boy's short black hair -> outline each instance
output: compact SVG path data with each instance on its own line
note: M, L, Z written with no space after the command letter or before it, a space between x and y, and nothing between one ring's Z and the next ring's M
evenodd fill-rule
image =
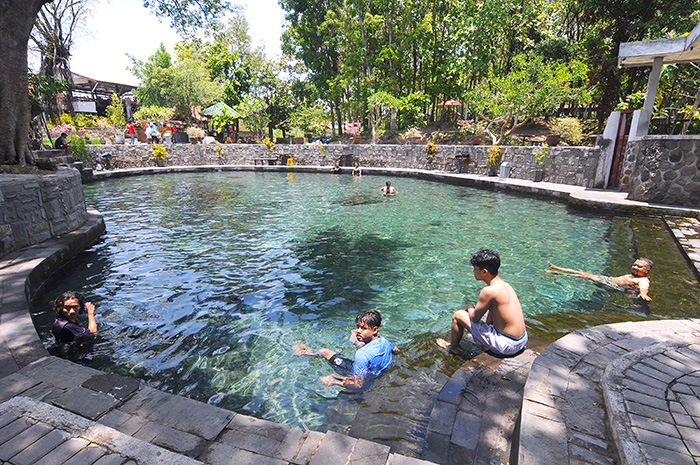
M356 318L356 324L359 324L361 322L368 326L373 327L380 327L382 320L382 316L378 311L372 310L367 310L360 313Z
M486 248L482 248L473 254L470 259L470 263L471 265L481 269L486 269L490 274L494 276L498 275L498 271L501 263L499 254L494 250Z
M84 296L80 293L75 291L66 291L57 297L54 302L53 307L53 311L56 317L62 318L63 316L62 312L64 303L65 301L73 298L77 299L80 307L78 313L80 313L83 311L85 302Z

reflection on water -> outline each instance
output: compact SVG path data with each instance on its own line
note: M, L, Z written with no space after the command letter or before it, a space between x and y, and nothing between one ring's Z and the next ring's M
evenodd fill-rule
M608 218L573 214L559 204L410 179L391 179L401 194L388 200L378 192L385 178L273 173L227 173L169 174L117 180L86 186L86 199L103 213L108 230L103 239L72 263L70 276L55 281L33 305L43 310L58 292L68 288L81 290L96 304L100 331L93 367L139 377L152 386L248 414L309 429L342 431L391 444L395 451L413 455L420 450L432 402L447 378L458 368L461 360L444 355L431 341L448 334L452 312L477 297L481 284L474 281L468 257L485 245L502 252L501 274L518 292L532 332L555 335L560 328L585 324L587 319L617 305L617 313L630 315L629 297L577 279L553 279L543 272L548 260L599 274L618 264L609 255L619 237ZM328 347L352 357L348 336L358 312L370 308L381 310L385 320L379 332L402 349L393 366L365 394L338 393L338 388L323 386L317 379L328 373L328 366L317 359L291 356L291 346L300 341L315 347ZM43 337L48 337L50 316L39 311L34 318ZM653 307L638 314L659 314Z

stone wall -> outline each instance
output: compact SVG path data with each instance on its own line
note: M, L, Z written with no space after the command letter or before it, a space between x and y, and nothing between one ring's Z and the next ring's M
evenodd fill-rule
M263 144L170 144L167 165L227 165L263 163L282 157L291 156L295 165L331 166L340 158L345 166L350 166L357 160L362 166L419 169L428 168L423 144L415 145L362 145L330 144L277 145L269 152ZM594 187L595 174L600 158L600 150L596 147L552 147L542 165L537 165L533 154L539 147L504 146L503 151L503 162L509 162L511 169L510 178L533 179L535 169L544 169L544 181L588 187ZM431 168L449 172L466 172L474 174L488 174L486 162L488 146L440 145L433 161ZM147 144L121 144L88 146L93 154L111 153L112 163L116 168L127 168L156 166Z
M37 244L51 238L59 237L82 226L87 218L87 214L80 173L76 169L61 168L56 174L44 175L0 175L0 256L29 245Z
M620 190L629 192L629 199L633 200L700 208L700 136L646 136L639 140L628 142L620 178Z

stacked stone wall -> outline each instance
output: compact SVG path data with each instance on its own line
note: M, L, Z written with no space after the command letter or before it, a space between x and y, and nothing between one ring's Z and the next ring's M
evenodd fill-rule
M276 145L271 151L261 144L169 144L169 153L166 162L168 166L189 165L230 165L264 163L288 156L292 158L295 165L330 166L341 159L348 167L356 160L361 166L417 169L433 169L451 172L463 172L486 175L489 171L486 163L488 146L440 145L430 166L423 145L313 144ZM595 174L601 154L597 147L549 147L549 154L539 166L532 154L540 147L526 146L504 146L502 162L509 162L511 168L510 177L522 179L533 179L535 169L543 169L545 181L588 187L594 187ZM120 144L110 145L88 146L91 152L100 154L111 152L112 164L119 168L147 167L156 165L147 144Z
M700 136L646 136L640 140L628 142L620 178L620 189L629 193L628 199L649 202L700 208Z
M37 244L49 239L61 236L82 226L87 218L87 214L80 173L74 169L62 168L55 174L38 176L34 175L0 175L0 256L29 245Z

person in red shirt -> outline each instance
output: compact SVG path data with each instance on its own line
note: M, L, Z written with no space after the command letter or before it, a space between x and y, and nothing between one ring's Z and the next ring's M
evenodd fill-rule
M132 119L127 124L128 135L129 134L131 138L131 144L134 144L135 142L136 130Z

